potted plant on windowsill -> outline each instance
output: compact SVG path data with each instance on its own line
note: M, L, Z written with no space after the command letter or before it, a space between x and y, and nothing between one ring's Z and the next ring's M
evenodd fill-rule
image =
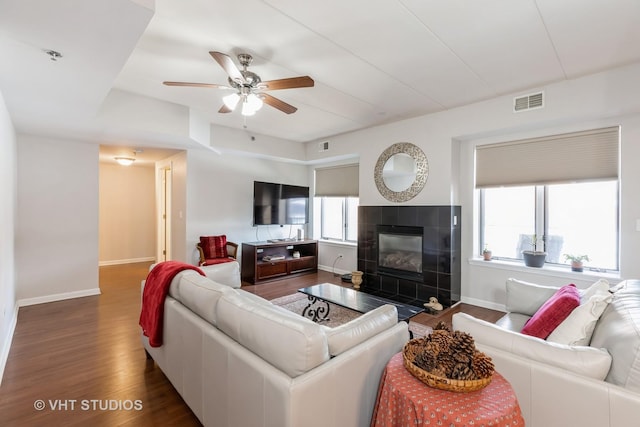
M526 250L522 251L523 256L525 265L529 267L534 267L539 268L543 266L545 262L547 254L545 251L537 251L538 238L535 234L530 237L530 244L533 250Z
M492 257L492 251L489 249L487 244L486 243L482 252L483 259L486 261L490 261Z
M575 272L582 272L583 270L583 265L584 261L590 261L588 255L579 255L563 254L565 261L571 261L571 270Z

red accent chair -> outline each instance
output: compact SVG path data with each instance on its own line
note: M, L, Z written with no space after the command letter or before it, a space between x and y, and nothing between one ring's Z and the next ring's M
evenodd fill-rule
M200 242L196 244L196 246L199 252L199 265L202 266L212 265L235 261L237 257L238 244L226 240L226 235L218 235L216 236L200 236Z

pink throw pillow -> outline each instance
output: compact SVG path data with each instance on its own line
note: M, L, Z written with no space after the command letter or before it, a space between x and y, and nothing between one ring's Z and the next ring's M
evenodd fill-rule
M226 235L220 235L216 236L200 236L200 243L204 253L205 259L218 258L227 258L228 256L226 245L227 244Z
M545 340L561 322L567 318L572 311L580 305L580 296L575 284L569 284L558 289L550 299L545 302L527 322L521 331L524 334L537 337Z

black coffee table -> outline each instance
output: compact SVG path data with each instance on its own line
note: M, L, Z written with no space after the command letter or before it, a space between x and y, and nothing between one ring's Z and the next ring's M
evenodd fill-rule
M419 313L423 312L424 308L401 303L385 298L349 288L329 283L324 283L297 290L309 296L309 304L303 312L303 316L308 317L315 321L321 321L326 319L329 313L329 302L361 313L365 313L386 304L390 304L396 306L398 313L398 321L405 321ZM325 305L318 306L317 303L324 303Z

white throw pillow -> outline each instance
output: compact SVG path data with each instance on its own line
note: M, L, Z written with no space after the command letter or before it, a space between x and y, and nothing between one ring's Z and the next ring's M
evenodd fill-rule
M589 298L597 293L610 293L609 291L610 285L608 281L604 279L600 279L597 281L588 288L584 290L579 290L581 297L581 303L586 302Z
M612 295L608 291L608 282L602 280L597 282L585 291L582 296L580 305L572 311L568 317L547 337L547 341L562 344L573 346L588 346L597 322L609 303L612 299Z

